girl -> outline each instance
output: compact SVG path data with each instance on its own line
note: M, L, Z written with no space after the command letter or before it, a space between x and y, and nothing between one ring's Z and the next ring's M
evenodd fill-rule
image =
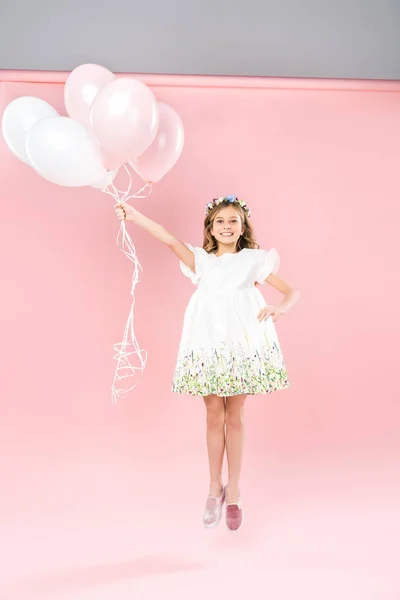
M269 251L261 250L255 240L250 220L250 209L234 195L215 199L206 206L203 247L193 247L178 240L162 227L125 203L115 204L118 219L132 221L169 247L180 260L181 269L198 287L190 300L185 313L181 340L172 389L176 393L204 397L207 414L207 442L210 476L210 487L202 521L207 529L214 527L220 522L224 502L226 502L226 524L230 530L237 530L242 523L243 513L239 488L244 439L243 412L246 395L267 394L290 386L274 324L279 316L286 313L298 300L300 292L275 275L279 265L279 256L274 248ZM279 306L268 306L257 287L266 281L285 296ZM228 462L228 486L223 486L222 469L225 448Z

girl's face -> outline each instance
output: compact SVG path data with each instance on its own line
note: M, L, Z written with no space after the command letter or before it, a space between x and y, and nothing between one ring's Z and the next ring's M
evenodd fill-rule
M243 233L242 223L239 214L234 207L228 206L219 211L213 221L211 232L220 247L222 245L236 248L236 245L240 237Z

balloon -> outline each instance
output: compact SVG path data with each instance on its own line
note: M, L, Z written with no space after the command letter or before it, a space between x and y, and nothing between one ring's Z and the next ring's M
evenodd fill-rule
M26 139L31 128L44 118L58 116L58 112L49 104L43 100L35 97L27 96L22 96L10 102L3 113L2 124L2 132L5 140L9 148L18 159L27 164L30 165L29 159L26 152Z
M105 150L115 163L122 164L144 152L154 140L158 129L159 119L156 99L148 87L142 83L132 78L119 78L105 86L97 95L92 105L90 116L93 131L101 147Z
M181 118L173 108L167 104L160 102L158 103L159 119L159 128L155 139L149 148L140 156L129 161L129 163L132 167L143 180L149 183L156 183L173 167L179 158L183 148L184 142L184 130Z
M48 181L62 186L77 187L94 184L103 180L107 173L103 166L100 148L93 139L91 133L79 123L67 117L50 117L39 122L29 132L26 145L27 154L32 165L37 172Z
M90 109L93 102L100 90L108 84L116 79L115 75L106 68L96 64L84 64L74 69L67 78L64 89L64 100L67 113L72 118L87 127L90 127Z

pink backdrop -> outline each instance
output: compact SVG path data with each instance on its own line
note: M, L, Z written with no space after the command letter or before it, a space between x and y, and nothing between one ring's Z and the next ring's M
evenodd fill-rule
M221 531L210 541L200 526L208 479L204 434L205 416L201 399L173 395L170 391L184 308L194 288L181 274L176 258L148 235L127 224L145 272L137 288L136 329L140 345L149 351L148 365L138 388L116 406L111 404L110 388L114 368L112 345L120 340L129 308L130 264L116 248L117 223L111 199L95 190L59 188L46 182L11 155L0 139L2 210L0 223L1 265L1 527L7 550L6 577L9 594L65 593L67 598L107 598L107 586L115 586L113 598L122 598L128 588L150 598L170 580L171 597L178 599L194 584L199 594L207 579L203 571L224 549L227 569L246 552L255 570L251 580L273 568L290 570L294 587L307 586L308 598L321 597L317 576L309 570L339 563L336 585L322 578L320 584L340 594L341 572L362 574L355 584L372 598L371 564L380 583L376 598L390 598L396 585L395 557L398 551L400 478L396 465L399 458L399 385L396 368L400 322L398 316L398 169L400 154L400 84L390 83L160 77L142 77L159 99L171 104L182 116L187 139L180 162L155 188L151 199L137 201L137 207L184 241L201 246L204 203L216 195L239 194L251 205L258 240L263 248L276 247L281 255L280 276L301 289L301 303L276 323L292 387L270 396L249 399L246 407L247 443L242 486L248 513L245 528L229 545ZM3 73L0 102L2 108L19 95L40 96L62 112L63 74ZM233 579L223 570L213 576L225 591ZM267 300L279 300L272 290L263 288ZM172 587L177 572L184 583ZM91 590L100 580L102 592Z

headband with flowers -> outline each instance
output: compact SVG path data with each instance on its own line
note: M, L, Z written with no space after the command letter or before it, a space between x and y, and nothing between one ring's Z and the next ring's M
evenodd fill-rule
M229 196L214 198L212 202L209 202L206 206L206 215L215 207L223 202L228 202L234 204L238 204L246 213L248 218L250 218L251 212L249 208L244 201L240 199L234 195Z

